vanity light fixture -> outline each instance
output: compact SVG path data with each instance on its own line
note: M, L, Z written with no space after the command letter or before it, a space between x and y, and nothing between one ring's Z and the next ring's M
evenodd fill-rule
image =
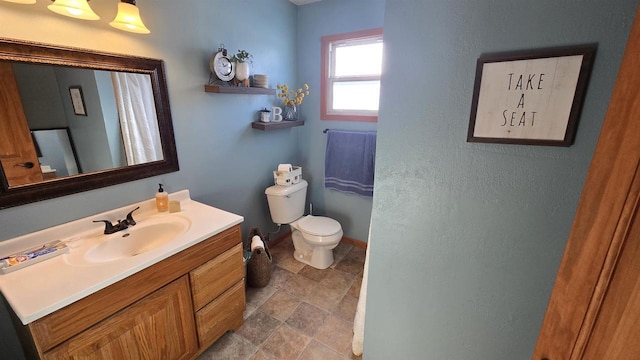
M140 17L139 10L136 5L136 0L122 0L118 4L118 11L115 19L108 24L115 28L125 31L142 34L149 34L150 30L145 26Z
M9 2L21 4L35 4L36 2L36 0L5 0L3 1Z
M59 14L79 19L88 20L99 20L100 18L91 8L88 4L87 0L51 0L55 2L47 7L48 9Z

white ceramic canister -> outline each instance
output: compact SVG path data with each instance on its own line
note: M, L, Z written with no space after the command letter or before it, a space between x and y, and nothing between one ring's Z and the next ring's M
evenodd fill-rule
M270 122L270 113L272 112L266 109L264 109L260 111L260 121L263 122Z

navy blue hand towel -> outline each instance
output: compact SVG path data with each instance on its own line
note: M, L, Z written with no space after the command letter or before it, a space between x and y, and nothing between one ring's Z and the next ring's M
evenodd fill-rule
M376 132L329 130L327 133L327 144L325 158L325 188L350 193L371 197L373 196L374 173L375 165Z

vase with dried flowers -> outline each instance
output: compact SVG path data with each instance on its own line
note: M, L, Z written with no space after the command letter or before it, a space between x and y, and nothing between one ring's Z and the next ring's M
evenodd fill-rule
M302 88L296 90L290 89L286 83L281 85L279 84L277 85L278 93L278 97L283 99L283 103L284 107L283 112L283 119L292 121L293 120L297 120L298 116L297 115L298 106L301 105L305 97L309 95L310 93L308 84L305 83Z

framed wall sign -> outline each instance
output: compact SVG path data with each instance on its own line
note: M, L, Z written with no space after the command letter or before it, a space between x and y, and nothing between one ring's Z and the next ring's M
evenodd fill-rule
M75 115L87 116L86 108L83 96L81 86L69 86L69 91L74 112Z
M596 45L579 46L486 56L478 59L467 141L472 142L539 145L569 146L573 143L585 93L596 50Z

